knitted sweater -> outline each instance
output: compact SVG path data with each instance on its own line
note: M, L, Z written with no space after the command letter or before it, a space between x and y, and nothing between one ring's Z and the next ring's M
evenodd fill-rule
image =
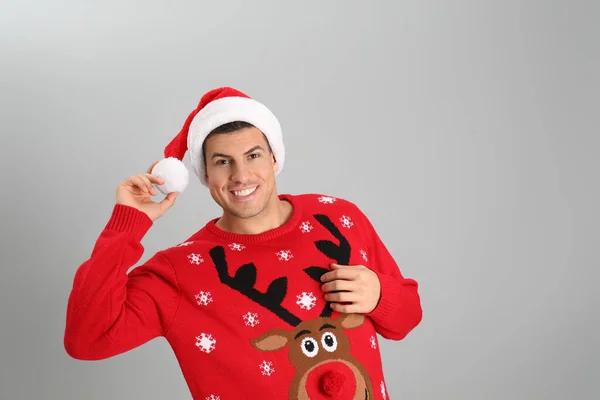
M422 312L416 281L404 277L368 219L353 203L343 199L314 194L279 196L294 206L292 217L280 227L258 235L236 234L220 230L213 219L184 242L156 253L146 262L126 273L143 255L142 239L153 223L145 214L128 206L116 205L89 258L77 269L68 303L64 344L69 355L80 360L99 360L129 351L157 337L164 337L173 349L193 398L205 400L276 399L388 399L377 335L393 340L403 339L421 320ZM375 310L368 314L341 314L332 310L324 299L319 277L330 269L330 263L367 266L376 273L381 283L381 298Z

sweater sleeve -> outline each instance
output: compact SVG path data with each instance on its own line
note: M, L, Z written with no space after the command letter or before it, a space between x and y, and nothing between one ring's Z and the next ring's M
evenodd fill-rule
M145 214L134 208L116 204L113 209L111 217L97 240L89 258L76 271L67 306L64 345L67 352L73 358L84 360L99 360L123 353L143 344L156 337L164 335L174 317L179 299L179 290L175 271L166 256L159 252L143 264L135 268L128 274L127 270L140 260L143 253L142 238L152 225L152 220Z
M394 340L401 340L407 335L422 321L422 310L417 280L404 277L399 267L368 218L359 210L367 237L370 244L368 254L370 266L379 279L381 287L380 299L375 309L367 314L372 320L378 333L387 339Z

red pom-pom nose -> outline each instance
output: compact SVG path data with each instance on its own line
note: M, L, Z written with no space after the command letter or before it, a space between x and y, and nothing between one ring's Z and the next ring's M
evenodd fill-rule
M322 365L312 370L306 380L306 388L310 398L317 399L352 400L355 396L357 385L355 377L353 372L345 363L334 361Z
M345 375L340 372L336 371L329 371L323 375L321 381L321 387L324 393L330 397L338 397L343 391L344 387L344 383L346 379Z

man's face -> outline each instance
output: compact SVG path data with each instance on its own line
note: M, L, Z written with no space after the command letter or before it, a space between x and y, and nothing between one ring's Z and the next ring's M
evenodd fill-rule
M263 134L258 128L250 127L235 132L212 135L205 141L205 155L207 180L211 196L222 207L224 211L238 218L251 218L262 213L276 196L275 189L275 173L278 167L270 150Z

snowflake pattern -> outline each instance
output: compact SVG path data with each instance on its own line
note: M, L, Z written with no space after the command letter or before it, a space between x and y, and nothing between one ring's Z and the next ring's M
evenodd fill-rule
M199 264L204 262L204 260L201 256L200 254L192 253L187 256L190 262L190 264L194 264L199 265Z
M366 251L361 249L360 252L360 253L362 257L365 262L368 262L367 252Z
M229 248L233 251L241 251L245 249L245 246L242 244L235 243L231 243L230 245L229 243Z
M216 346L216 341L211 334L207 334L203 333L199 336L196 336L196 344L195 344L201 351L206 353L210 353L215 350Z
M192 242L194 241L187 241L182 243L181 243L176 246L177 247L183 247L188 246L194 243Z
M313 308L316 304L316 298L312 292L303 292L299 295L297 295L297 299L296 304L300 306L301 309L305 310L309 310Z
M242 316L246 326L249 326L254 327L260 323L259 319L258 318L258 314L256 313L247 312L246 314Z
M292 255L291 250L280 250L279 252L275 253L279 260L280 261L289 261L292 257L293 259L293 253Z
M306 222L302 222L299 227L302 233L308 233L312 231L313 227L310 222L311 221L304 221Z
M197 299L197 304L200 305L207 306L208 304L213 302L213 299L211 293L209 292L200 291L199 293L195 295L196 301Z
M206 400L220 400L220 396L217 396L213 394L212 394L208 397L206 397Z
M380 385L380 388L382 396L384 400L387 399L386 388L384 382L382 381Z
M327 204L333 204L336 200L335 198L327 196L322 196L318 199L320 203Z
M273 367L273 363L265 360L259 366L260 369L263 376L270 376L275 372L275 368Z
M372 349L376 349L377 348L377 344L375 336L371 336L370 341L370 342Z
M342 221L342 226L345 228L349 228L353 226L354 224L349 216L346 216L344 215L339 219L341 223Z

